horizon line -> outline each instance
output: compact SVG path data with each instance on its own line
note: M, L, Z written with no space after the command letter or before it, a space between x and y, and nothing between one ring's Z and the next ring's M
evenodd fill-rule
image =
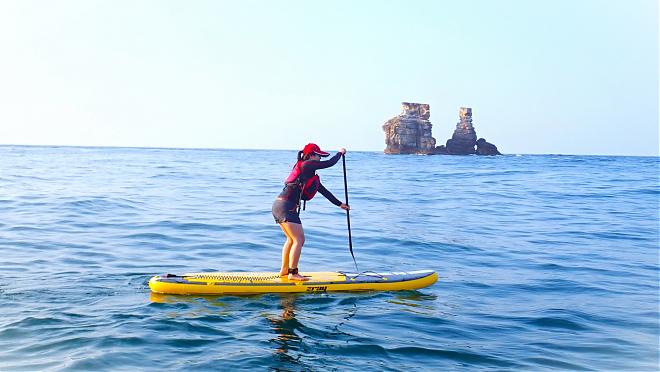
M108 145L57 145L51 144L47 145L41 144L8 144L0 143L0 147L55 147L78 148L101 148L118 149L143 149L166 150L208 150L215 151L219 150L240 151L297 151L297 149L267 148L235 148L213 147L181 147L159 146L130 146ZM656 155L630 155L598 154L576 154L554 153L503 153L502 156L531 155L579 156L601 156L624 157L660 157L660 154ZM348 152L377 153L384 153L384 151L372 150L352 150ZM390 154L393 155L428 155L426 154ZM472 154L478 156L484 156L488 157L490 155L480 155ZM451 156L462 156L460 155L448 155Z

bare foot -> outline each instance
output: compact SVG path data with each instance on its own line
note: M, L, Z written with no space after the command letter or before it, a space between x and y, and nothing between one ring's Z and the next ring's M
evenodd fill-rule
M282 277L282 276L286 276L288 275L288 271L282 271L278 274Z
M306 277L299 274L289 274L288 277L289 280L298 281L307 281L310 279Z

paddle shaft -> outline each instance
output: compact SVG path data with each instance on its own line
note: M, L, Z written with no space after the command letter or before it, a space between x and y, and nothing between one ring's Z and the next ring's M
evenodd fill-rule
M347 221L348 231L349 246L349 250L354 261L355 266L357 271L359 271L354 255L352 245L352 240L350 220L350 211L346 210ZM349 205L348 193L347 180L347 174L346 169L345 154L342 154L343 174L344 178L345 196L345 204Z

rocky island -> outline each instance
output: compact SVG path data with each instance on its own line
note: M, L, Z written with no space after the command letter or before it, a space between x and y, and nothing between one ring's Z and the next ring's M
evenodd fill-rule
M430 106L425 104L402 102L403 110L401 114L387 121L383 126L386 138L385 154L434 154L436 141L432 136L432 125L429 120L430 114Z
M432 125L430 121L430 106L426 104L402 102L403 110L401 114L387 121L383 126L385 137L386 147L384 151L387 154L425 154L468 155L472 154L483 155L501 155L496 146L482 138L478 139L472 123L472 109L467 107L461 107L459 111L459 119L451 139L447 140L445 145L435 147L436 141L432 134Z

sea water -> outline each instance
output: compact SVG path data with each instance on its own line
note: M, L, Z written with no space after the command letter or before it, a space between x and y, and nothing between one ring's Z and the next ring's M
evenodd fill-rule
M440 273L437 284L418 291L201 297L150 294L147 282L153 274L199 271L278 271L284 235L271 217L271 205L296 157L293 151L151 149L0 146L0 370L405 370L658 370L658 319L660 160L656 157L566 156L555 155L455 156L390 156L374 152L349 152L346 158L354 253L360 270L391 271L431 269ZM301 215L306 235L300 271L356 270L348 248L346 214L318 195ZM341 163L319 172L323 184L343 201L345 197Z

